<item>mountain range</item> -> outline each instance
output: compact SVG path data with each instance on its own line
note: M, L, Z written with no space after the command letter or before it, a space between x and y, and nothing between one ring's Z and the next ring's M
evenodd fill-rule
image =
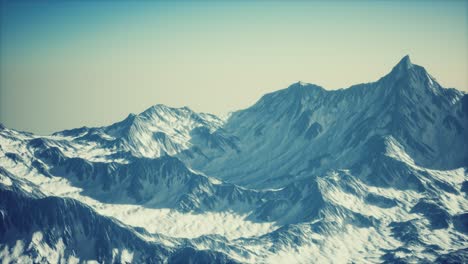
M83 127L41 136L0 126L0 259L6 263L258 263L468 263L468 95L460 90L442 87L423 67L413 64L406 55L388 74L374 82L355 85L345 89L327 90L317 85L300 82L263 96L252 107L234 112L224 119L211 114L197 113L187 107L174 108L158 104L137 115L131 114L122 121L104 127Z

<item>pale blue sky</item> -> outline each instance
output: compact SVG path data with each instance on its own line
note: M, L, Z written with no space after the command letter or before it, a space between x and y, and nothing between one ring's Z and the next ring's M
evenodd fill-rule
M247 107L265 93L280 89L300 80L317 84L329 89L343 88L358 83L374 81L388 72L404 55L409 54L414 63L424 66L444 86L468 91L468 1L338 1L324 2L236 1L226 2L206 1L202 2L102 1L48 1L44 3L3 1L1 13L0 64L0 121L8 127L45 134L67 128L105 125L122 119L131 112L137 113L154 104L161 103L173 106L188 106L195 110L220 114Z

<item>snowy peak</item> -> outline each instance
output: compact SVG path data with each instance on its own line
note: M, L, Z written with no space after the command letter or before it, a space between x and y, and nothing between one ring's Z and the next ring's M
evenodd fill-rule
M114 135L121 138L124 145L133 153L138 156L153 157L161 156L165 153L174 155L190 147L191 131L198 127L205 127L211 132L215 131L222 125L222 121L215 116L207 114L197 113L186 107L180 108L173 108L163 105L155 105L130 120L132 122L121 122L126 126L121 130L125 133L118 135ZM112 129L108 131L112 133Z
M406 71L412 68L413 66L413 65L410 59L409 55L407 55L403 57L393 69L392 71L397 71L401 72L402 71Z
M152 122L155 124L166 124L169 126L173 123L181 123L178 121L182 120L188 124L191 123L197 123L201 125L211 126L218 127L222 124L222 120L212 114L198 113L186 106L179 108L170 107L162 104L158 104L149 108L138 115L137 116L138 119L148 122Z
M300 90L307 91L311 91L315 89L318 90L325 90L325 89L317 85L309 83L301 82L303 81L299 81L297 82L292 84L285 89L287 91L291 91L296 90L294 91Z
M438 94L443 93L442 88L430 74L429 74L424 67L417 65L412 63L408 55L401 59L399 63L395 66L393 68L390 73L385 76L380 80L386 83L383 85L390 87L391 89L401 91L406 90L406 91L410 90L417 91L424 94L428 92L432 94Z
M138 115L138 116L143 117L152 117L150 116L162 118L167 117L167 115L188 115L195 114L191 109L187 107L177 108L167 106L163 104L157 104L150 107Z
M382 78L384 79L388 79L394 81L398 81L405 78L408 80L411 75L414 75L424 71L425 74L425 70L423 67L413 64L410 59L409 55L407 55L401 59L392 69L389 74Z
M255 103L252 107L235 113L231 116L230 120L237 118L240 113L245 112L253 112L262 113L262 116L266 118L271 118L274 116L278 117L291 114L296 115L302 111L302 107L312 100L320 100L321 95L325 95L330 92L317 85L301 82L296 82L286 88L270 93L266 94Z

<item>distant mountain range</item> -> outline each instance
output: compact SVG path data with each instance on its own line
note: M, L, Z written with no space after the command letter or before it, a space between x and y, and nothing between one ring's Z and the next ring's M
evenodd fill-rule
M224 120L211 114L197 113L188 108L173 108L163 105L156 105L137 115L131 114L125 119L109 126L66 130L47 136L40 136L0 126L0 261L7 263L277 263L468 263L468 96L460 90L443 88L423 67L413 64L407 55L385 76L375 82L355 85L346 89L328 90L316 85L298 82L285 89L267 94L251 107L233 113Z

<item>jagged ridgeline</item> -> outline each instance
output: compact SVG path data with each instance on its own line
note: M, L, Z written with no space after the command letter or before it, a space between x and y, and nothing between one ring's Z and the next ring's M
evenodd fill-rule
M57 132L49 136L40 136L0 126L0 259L5 263L74 263L91 261L106 263L405 263L468 263L468 97L463 91L442 87L423 67L413 64L407 55L385 76L375 82L355 85L346 89L328 90L316 85L298 82L285 89L267 94L251 107L233 113L224 120L206 113L197 113L186 107L178 108L156 105L137 115L131 114L121 122L101 127L85 127Z

